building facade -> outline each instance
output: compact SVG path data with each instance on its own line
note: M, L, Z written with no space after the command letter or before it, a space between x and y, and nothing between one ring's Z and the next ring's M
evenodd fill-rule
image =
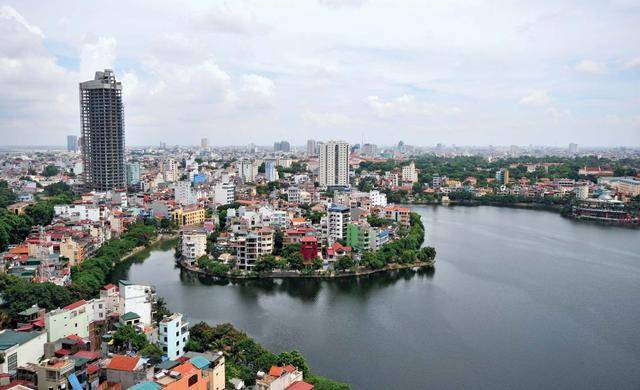
M113 71L106 68L106 70L96 72L94 80L87 81L80 83L80 104L83 160L85 185L91 190L104 191L126 187L126 176L124 159L125 153L124 110L122 100L122 84L116 81Z
M343 141L330 141L319 146L319 183L322 188L331 187L349 187L349 144Z
M184 355L186 344L189 338L189 323L183 319L183 315L179 313L174 314L164 318L159 325L159 346L170 360L174 360Z

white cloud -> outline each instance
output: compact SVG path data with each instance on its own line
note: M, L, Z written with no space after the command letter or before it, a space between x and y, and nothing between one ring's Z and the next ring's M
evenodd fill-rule
M29 23L28 23L26 19L13 8L6 5L0 6L0 21L1 19L3 24L9 21L14 21L26 29L31 33L43 39L46 37L40 28Z
M407 116L423 116L446 115L454 115L459 114L463 111L458 107L444 107L429 103L417 101L414 96L406 94L390 100L386 100L377 96L371 96L367 97L366 101L370 108L380 117Z
M243 84L242 89L245 92L257 95L263 97L268 98L273 96L275 91L275 83L270 79L266 77L255 74L242 75Z
M308 110L301 114L302 119L307 123L316 127L323 128L349 128L359 123L360 122L344 114L331 112L326 112L320 113Z
M366 4L367 0L318 0L318 3L326 6L338 8L345 7L357 7L362 6L365 2Z
M606 73L606 67L604 64L600 63L590 60L583 60L576 64L575 69L580 72L585 73L597 75L595 74L602 74Z
M111 37L99 37L96 41L84 43L82 46L80 53L80 77L84 80L88 80L93 79L94 75L97 70L108 69L113 69L116 57L116 52L117 42L115 38Z
M267 27L259 23L256 19L255 14L251 11L240 7L232 8L229 6L225 6L206 13L194 16L192 19L200 28L213 31L219 33L243 35L250 35L267 32Z
M639 57L635 57L635 58L625 63L625 67L628 68L639 68L640 66L640 55Z
M549 104L551 100L549 94L545 91L532 91L521 99L519 103L530 106L544 106Z

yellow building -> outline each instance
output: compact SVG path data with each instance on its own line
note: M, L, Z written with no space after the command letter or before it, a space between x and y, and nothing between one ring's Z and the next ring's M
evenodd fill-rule
M178 226L193 225L203 224L205 220L205 209L201 207L189 207L181 208L177 209L172 212L172 219L176 222Z

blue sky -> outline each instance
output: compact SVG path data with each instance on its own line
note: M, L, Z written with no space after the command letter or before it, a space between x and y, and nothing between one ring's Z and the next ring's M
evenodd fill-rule
M131 145L158 144L196 144L204 136L214 145L267 144L282 138L301 145L305 140L338 138L357 143L364 134L365 143L392 144L401 139L410 144L505 145L565 145L571 142L593 146L640 145L640 1L492 1L449 1L445 2L341 0L287 1L180 2L156 1L94 3L23 1L0 3L0 130L3 144L64 144L65 135L79 133L77 82L92 78L94 70L113 67L125 90L127 144Z

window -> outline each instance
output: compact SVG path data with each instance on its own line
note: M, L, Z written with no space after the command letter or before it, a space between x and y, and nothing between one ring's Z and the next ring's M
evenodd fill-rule
M9 356L7 360L8 366L8 371L12 371L16 370L17 366L17 352L10 355Z
M195 374L191 376L188 381L188 386L190 387L194 385L198 382L198 378L197 374Z

